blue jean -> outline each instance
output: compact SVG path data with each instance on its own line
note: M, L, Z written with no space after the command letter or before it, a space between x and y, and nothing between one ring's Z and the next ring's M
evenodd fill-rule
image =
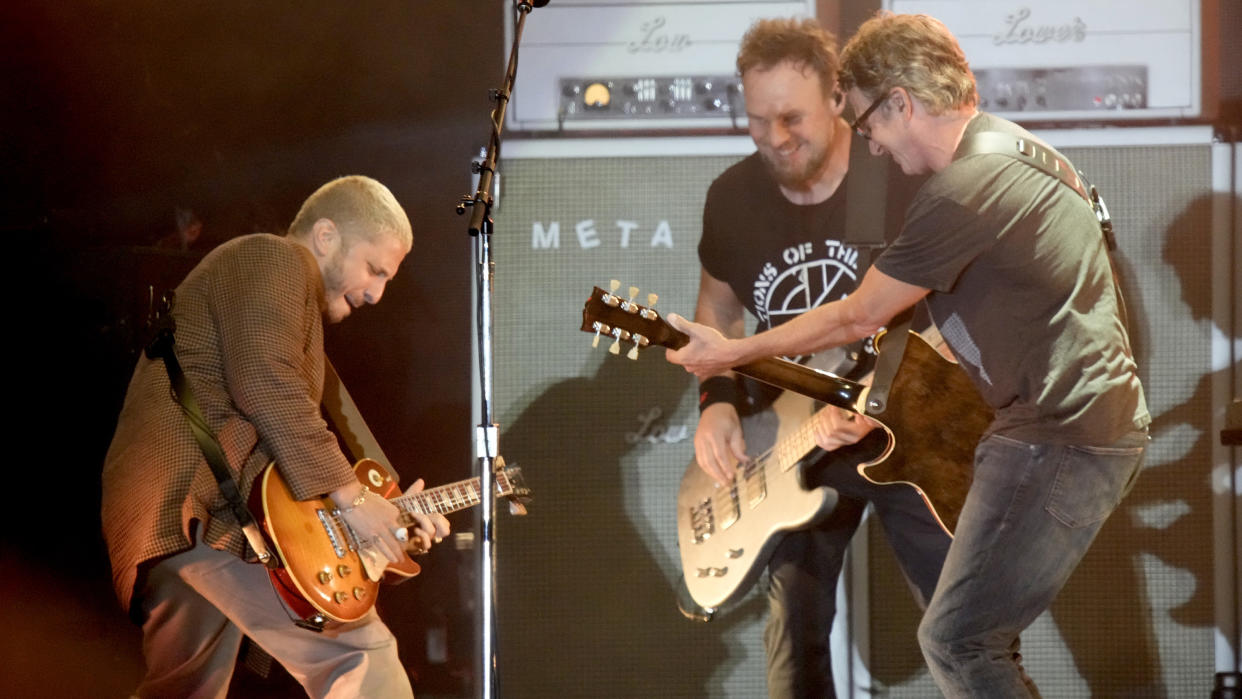
M1016 697L1039 696L1012 650L1020 632L1048 608L1090 546L1100 528L1131 487L1139 471L1148 439L1145 431L1135 431L1106 447L1026 443L999 435L988 436L976 449L973 481L935 593L919 628L919 641L933 678L946 697Z
M808 475L810 486L829 485L838 489L839 498L836 508L826 520L809 529L789 533L776 548L769 563L769 614L764 636L767 659L768 699L830 699L836 696L830 650L830 633L836 611L836 591L845 555L868 502L872 505L919 607L923 609L932 597L950 541L915 490L902 485L874 485L861 478L851 465L837 464L837 468Z

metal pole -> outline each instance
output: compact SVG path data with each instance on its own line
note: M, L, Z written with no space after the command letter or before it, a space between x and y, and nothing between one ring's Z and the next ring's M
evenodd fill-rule
M481 499L481 524L478 538L479 562L479 606L481 658L481 696L485 699L496 699L499 695L497 668L495 605L494 507L495 503L494 471L500 461L498 445L498 430L493 413L493 336L492 299L494 264L491 245L492 225L493 185L505 115L516 76L518 48L526 16L534 7L545 5L546 1L517 0L514 5L517 20L503 88L491 92L496 104L493 110L489 142L481 162L474 163L479 175L478 186L473 196L463 197L457 205L458 214L464 214L468 208L471 215L468 233L475 238L476 322L480 423L476 426L474 451L477 457Z

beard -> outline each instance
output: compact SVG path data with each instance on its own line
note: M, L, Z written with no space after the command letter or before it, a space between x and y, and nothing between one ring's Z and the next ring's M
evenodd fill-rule
M805 189L816 179L823 169L828 159L828 148L818 146L807 141L801 141L794 155L806 154L805 160L801 161L783 157L770 148L763 148L759 150L763 161L778 184L791 189Z
M344 300L345 283L344 276L344 262L346 250L345 246L340 246L327 261L323 268L322 278L327 319L329 323L338 323L349 313L339 313L333 306L335 300L339 299Z
M323 281L325 289L325 294L328 298L344 292L344 270L345 246L343 245L335 250L333 254L327 261L323 270Z

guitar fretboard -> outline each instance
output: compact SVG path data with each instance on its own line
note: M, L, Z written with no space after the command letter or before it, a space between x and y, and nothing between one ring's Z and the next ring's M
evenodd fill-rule
M828 406L818 411L814 416L803 423L794 431L787 435L771 448L769 455L775 458L774 465L782 472L789 470L808 454L816 445L813 429L815 421L819 414L827 410L836 410L836 406Z
M420 514L436 513L447 514L471 507L480 503L480 478L474 478L448 484L420 492L391 499L390 501L405 512ZM502 496L512 494L512 489L503 473L498 473L494 476L498 495Z

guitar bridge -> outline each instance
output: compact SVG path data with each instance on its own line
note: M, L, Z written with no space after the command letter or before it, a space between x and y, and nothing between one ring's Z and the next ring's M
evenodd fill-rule
M328 539L331 543L338 559L344 558L347 553L347 545L343 542L333 517L329 511L323 508L317 508L316 513Z
M714 523L713 506L711 498L706 498L697 505L690 508L690 520L694 543L701 544L711 537L714 532Z

